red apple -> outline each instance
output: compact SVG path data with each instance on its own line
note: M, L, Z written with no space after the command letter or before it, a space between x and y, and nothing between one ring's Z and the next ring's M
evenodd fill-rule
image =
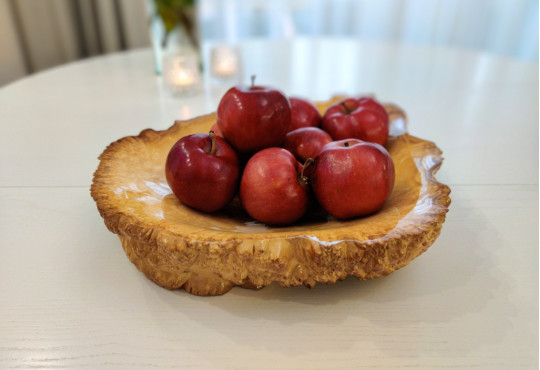
M292 115L292 119L289 131L304 127L319 127L321 122L321 115L319 111L315 105L309 101L301 98L295 97L291 97L289 100L291 105Z
M250 216L261 222L274 225L283 225L293 223L303 216L307 210L310 198L307 180L302 173L302 166L289 151L281 148L272 147L260 151L251 157L244 170L240 184L240 198L243 207Z
M181 202L193 208L206 212L213 212L219 210L230 202L236 193L240 176L239 163L238 157L232 147L222 138L212 133L210 134L195 134L183 137L173 145L167 157L165 171L167 181L172 191Z
M312 187L319 204L331 215L340 219L344 219L371 214L380 209L393 190L395 178L395 173L393 161L385 148L378 144L365 142L357 139L347 139L326 144L315 161L315 166L311 178Z
M278 146L282 144L291 123L291 107L289 101L282 92L271 88L251 85L253 86L236 86L227 91L219 103L217 114L217 124L223 135L237 151L245 153L252 153L268 147Z
M388 117L388 114L384 106L375 99L371 97L361 97L357 99L358 104L364 107L367 107L372 108L380 112L383 116Z
M331 135L320 129L315 127L302 127L287 133L283 147L291 152L299 161L303 163L309 158L314 158L317 156L324 145L332 141Z
M386 143L389 131L389 120L386 112L382 106L370 98L364 98L358 99L350 98L335 104L328 108L322 119L321 128L330 134L334 140L341 140L350 138L354 138L383 145Z

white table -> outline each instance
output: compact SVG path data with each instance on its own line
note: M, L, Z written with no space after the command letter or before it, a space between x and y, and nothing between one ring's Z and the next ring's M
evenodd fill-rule
M37 74L0 89L0 368L82 368L263 368L461 368L538 369L538 65L469 51L362 43L352 40L300 40L293 42L255 41L243 44L245 76L256 73L260 84L276 85L286 93L321 101L337 93L375 92L381 100L397 103L408 111L410 134L434 141L444 151L445 161L436 178L452 187L452 203L440 237L428 251L405 268L383 278L364 282L351 278L331 286L319 285L312 289L271 286L259 291L236 288L220 297L195 297L183 291L166 291L148 280L126 259L117 237L106 229L88 192L99 154L111 142L149 127L163 130L175 121L214 111L224 88L213 88L195 96L175 99L162 90L160 80L153 75L152 56L149 49L91 59Z

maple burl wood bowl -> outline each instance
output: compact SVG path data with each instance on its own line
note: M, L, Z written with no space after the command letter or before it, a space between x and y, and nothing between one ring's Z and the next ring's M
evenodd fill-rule
M406 114L396 105L385 104L391 120L391 135L386 146L395 164L396 177L394 190L382 209L372 215L344 221L334 220L316 207L298 223L284 227L269 227L250 218L235 201L221 211L211 214L202 213L181 204L172 193L165 179L165 159L172 145L184 135L208 132L215 120L215 113L182 122L177 121L165 131L144 130L137 136L125 137L109 145L99 158L100 163L94 175L91 193L108 229L119 236L124 251L133 264L150 279L161 286L170 289L184 288L188 292L198 295L216 295L225 293L236 285L249 288L260 288L276 282L285 287L303 285L311 287L318 283L332 284L351 275L363 280L384 276L406 265L426 250L438 237L450 203L449 187L436 181L434 175L442 163L441 152L434 143L411 136L405 130ZM339 97L317 105L322 113Z

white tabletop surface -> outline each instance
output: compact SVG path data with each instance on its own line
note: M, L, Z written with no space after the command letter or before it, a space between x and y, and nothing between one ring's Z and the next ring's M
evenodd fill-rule
M380 100L397 103L408 112L410 134L436 142L446 158L436 178L452 188L452 203L441 234L429 250L406 267L386 277L366 282L351 278L332 286L318 285L314 289L270 287L257 291L235 288L221 297L197 297L181 291L168 291L147 280L127 259L116 236L107 230L88 191L99 155L109 143L147 128L166 129L177 119L185 119L214 111L225 88L207 85L200 94L181 98L169 95L153 72L151 51L143 50L90 59L36 74L0 89L0 334L0 368L107 368L216 368L239 369L280 368L413 368L538 369L538 128L538 65L471 51L363 43L352 40L300 40L293 42L247 42L242 45L245 77L256 72L259 84L274 85L289 95L299 95L314 100L325 100L335 94L375 93Z

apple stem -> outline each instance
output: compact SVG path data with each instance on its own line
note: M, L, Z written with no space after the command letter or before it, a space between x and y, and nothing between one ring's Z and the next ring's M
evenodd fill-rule
M216 136L214 132L215 131L210 131L209 134L211 141L211 147L209 153L209 154L214 155L216 151Z
M312 158L308 158L304 163L301 171L299 177L299 181L303 186L307 186L308 182L308 177L304 175L304 171L307 170L305 169L314 163L314 161Z
M345 104L345 101L342 101L341 104L344 108L347 114L349 114L353 111Z
M255 83L255 81L256 75L251 75L251 87L254 87Z

